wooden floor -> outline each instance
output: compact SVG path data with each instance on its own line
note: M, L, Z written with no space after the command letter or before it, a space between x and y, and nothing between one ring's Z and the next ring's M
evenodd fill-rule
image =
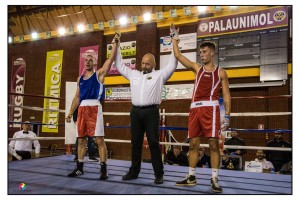
M103 181L99 180L99 173L100 167L99 163L91 162L85 162L84 167L84 175L77 177L67 177L67 174L73 170L76 164L73 160L73 157L64 156L58 156L20 161L9 161L8 166L8 194L171 194L175 195L180 194L192 194L196 195L205 194L213 194L210 189L211 170L206 168L197 169L197 185L193 187L181 187L175 186L175 182L185 177L188 171L187 167L165 165L164 183L160 185L154 184L154 177L151 163L142 163L142 169L138 179L127 181L122 181L122 176L126 174L130 165L130 161L112 160L108 160L108 170L109 176L108 180ZM292 177L289 175L269 174L249 173L241 171L220 170L219 175L219 182L223 190L223 194L292 194ZM21 183L25 183L26 189L23 190L18 187Z

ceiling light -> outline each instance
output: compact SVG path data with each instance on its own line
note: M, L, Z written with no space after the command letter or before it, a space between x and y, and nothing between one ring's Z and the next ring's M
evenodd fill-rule
M12 43L12 37L9 36L8 38L8 42L11 43Z
M199 14L200 13L206 12L207 8L207 6L197 6Z
M58 33L61 35L64 35L66 31L65 28L62 27L58 29Z
M85 28L86 27L82 24L78 24L77 27L78 32L84 32Z
M144 22L147 22L151 20L151 14L149 13L145 13L143 16Z
M119 20L120 25L123 26L127 25L127 17L126 16L122 16Z
M32 39L37 39L38 37L38 33L37 32L33 32L31 35Z

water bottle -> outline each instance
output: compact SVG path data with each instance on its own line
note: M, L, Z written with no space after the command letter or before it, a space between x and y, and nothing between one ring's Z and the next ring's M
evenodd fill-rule
M275 169L273 168L272 167L270 173L273 174L275 173Z

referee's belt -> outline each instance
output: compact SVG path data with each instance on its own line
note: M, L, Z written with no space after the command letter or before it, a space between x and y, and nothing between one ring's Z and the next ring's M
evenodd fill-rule
M219 105L219 101L217 100L213 100L215 101L201 101L193 102L190 107L191 108L193 108L205 106L217 106Z
M154 108L158 108L159 106L159 104L151 104L153 105L141 106L137 106L133 105L133 108L140 109L145 109Z

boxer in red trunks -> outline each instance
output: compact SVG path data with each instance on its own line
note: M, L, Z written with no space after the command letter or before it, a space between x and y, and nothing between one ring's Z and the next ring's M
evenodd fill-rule
M214 61L215 49L215 44L211 42L203 42L200 46L200 58L203 65L191 61L181 54L178 46L179 40L179 28L177 31L172 23L170 28L174 52L175 57L182 65L191 70L196 74L192 99L189 116L188 129L188 137L190 138L189 155L189 175L181 181L176 182L176 186L191 186L196 185L196 168L199 157L198 150L200 143L200 137L209 137L209 145L210 151L212 172L211 185L211 191L219 193L223 191L218 182L218 172L220 165L220 157L218 137L221 129L225 131L228 127L230 122L230 113L231 103L228 79L226 71L220 67L215 65ZM220 121L219 94L221 87L224 100L225 116L221 128Z

